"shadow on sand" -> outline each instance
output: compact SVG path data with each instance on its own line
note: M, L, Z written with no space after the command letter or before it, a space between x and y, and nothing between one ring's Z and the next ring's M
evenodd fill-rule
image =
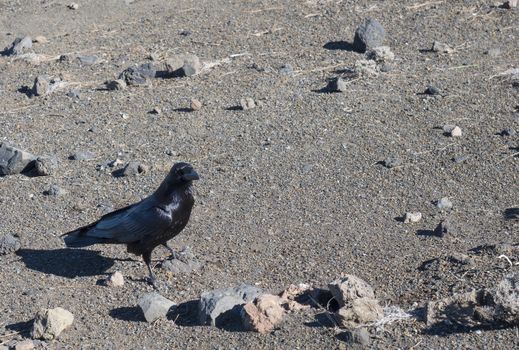
M48 274L69 278L92 276L103 274L114 265L114 260L99 255L99 252L87 250L62 248L64 249L47 250L25 249L20 249L16 254L21 257L27 268Z

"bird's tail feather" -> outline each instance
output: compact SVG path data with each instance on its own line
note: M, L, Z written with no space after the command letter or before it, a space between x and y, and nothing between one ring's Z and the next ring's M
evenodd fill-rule
M91 227L90 225L70 232L68 232L62 235L66 246L72 248L81 248L100 243L109 243L110 240L103 238L93 237L87 236L87 233Z

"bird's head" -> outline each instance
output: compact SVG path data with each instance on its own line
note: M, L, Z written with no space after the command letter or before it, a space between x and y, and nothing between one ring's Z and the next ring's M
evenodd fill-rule
M189 183L194 180L199 180L199 175L190 164L183 162L178 163L174 164L169 173L166 179L168 183L172 184L176 184Z

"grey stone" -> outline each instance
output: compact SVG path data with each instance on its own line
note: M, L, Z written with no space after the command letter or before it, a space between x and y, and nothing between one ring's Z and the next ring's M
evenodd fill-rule
M129 176L141 174L145 173L148 171L148 167L145 165L135 161L130 161L132 162L127 163L123 170L122 171L122 176Z
M372 48L366 52L366 57L379 63L388 62L390 62L394 60L395 56L393 52L391 50L389 46L380 46Z
M202 68L202 66L198 57L193 55L188 58L185 59L183 64L182 69L184 76L193 76L200 73Z
M9 234L5 234L7 235L0 236L0 255L4 255L15 252L21 248L21 243L19 239Z
M138 304L142 311L147 322L153 322L161 318L165 318L167 314L172 307L176 305L175 303L168 299L155 292L145 294L139 299Z
M436 96L441 94L439 93L441 93L439 88L433 85L429 85L424 92L424 94L430 95L432 96Z
M29 153L8 145L5 143L0 143L0 175L10 175L25 172L33 168L33 162L36 158L35 156Z
M447 258L447 259L452 263L464 265L472 265L474 262L474 260L467 255L462 253L454 253Z
M52 340L58 337L62 331L71 326L74 320L73 314L66 310L60 307L52 309L46 309L42 310L37 313L33 324L33 328L31 333L32 337L37 339Z
M118 79L125 81L127 85L144 85L148 83L148 79L156 77L156 70L155 66L151 63L146 63L136 67L130 67L125 70L119 75Z
M252 301L261 294L261 289L253 286L243 284L234 288L219 289L208 292L202 294L199 303L198 316L201 324L210 324L214 326L219 326L228 321L236 320L240 320L241 309L245 303Z
M345 92L346 90L346 86L347 86L344 80L340 77L336 77L330 81L328 85L327 90L337 92Z
M434 233L437 237L446 238L452 237L455 233L454 229L450 222L447 220L442 220L437 226L434 231Z
M51 78L44 75L36 76L33 87L32 92L35 96L42 96L47 95L55 91L66 84L58 78Z
M22 53L27 49L28 49L32 48L32 41L31 37L27 36L23 36L25 37L19 37L14 40L10 47L4 50L4 54L8 56L13 55L18 55Z
M452 160L456 163L462 163L469 159L470 157L467 155L461 155L463 156L458 156L453 158Z
M506 128L500 132L501 136L512 136L516 135L516 131L512 128Z
M460 127L455 125L453 125L447 124L449 125L444 125L443 128L444 134L453 137L458 137L462 136L462 131Z
M422 213L418 212L408 212L406 213L405 214L403 220L404 223L414 223L419 222L422 218Z
M80 99L80 94L79 90L75 89L77 90L72 90L66 93L68 94L66 94L68 97Z
M341 338L342 338L347 342L352 345L358 344L359 345L366 347L370 345L371 343L371 337L369 332L368 332L366 328L363 327L355 329L346 331L341 334Z
M35 344L34 344L33 340L32 340L29 339L25 340L17 342L14 348L14 350L31 350L35 348Z
M449 54L455 51L448 45L437 41L435 41L432 46L431 51L439 53L441 53Z
M202 263L196 258L189 247L184 247L182 251L178 253L174 254L175 255L174 259L164 261L161 265L162 268L167 270L171 272L175 275L180 274L188 274L194 271L198 270L202 267Z
M68 192L55 184L52 184L47 190L43 191L43 194L49 196L53 196L58 197Z
M506 322L510 324L519 324L519 273L516 273L505 276L492 293L495 306L495 316L499 321Z
M125 80L121 79L116 79L118 80L107 81L105 84L107 89L110 90L122 90L126 89L127 85Z
M340 308L334 315L335 318L340 327L349 329L353 329L371 323L380 319L384 316L383 310L378 301L379 300L368 298L360 298L354 300L350 303Z
M98 57L94 55L80 55L76 58L83 64L85 64L89 65L94 64L98 61Z
M34 175L39 176L45 176L52 175L57 169L57 159L52 157L37 157L34 161L34 172L33 170Z
M176 55L170 58L164 63L165 69L169 76L191 76L200 73L202 66L199 58L195 55L187 54L182 55Z
M380 68L376 61L365 59L360 59L355 62L354 66L354 70L358 75L363 76L374 76L378 75Z
M115 272L111 274L104 280L104 284L109 287L113 287L115 288L124 286L125 280L124 282L124 277L120 271L115 271Z
M72 160L90 160L96 157L95 153L88 151L78 151L70 156L69 159Z
M436 204L437 208L441 210L448 210L452 209L453 205L451 201L447 197L443 197L437 201Z
M356 29L353 45L355 49L359 52L364 52L368 49L376 47L382 46L385 36L385 31L379 22L373 19L367 19Z
M202 107L202 103L197 99L192 98L190 102L190 107L192 111L197 111L201 109Z
M372 299L375 297L374 292L372 288L368 283L361 279L353 275L347 275L344 277L336 280L332 282L328 285L330 291L333 297L338 303L340 307L342 307L353 302L355 300L361 298L368 298Z
M387 157L383 162L385 167L391 169L399 166L402 165L402 161L399 159L395 157Z
M255 102L252 98L248 97L240 100L240 105L243 111L244 110L248 110L256 107L256 103Z
M293 74L293 69L292 65L288 64L286 64L282 66L279 71L282 75L289 75Z
M492 48L488 50L485 53L490 56L490 57L495 58L501 55L501 49L499 48Z

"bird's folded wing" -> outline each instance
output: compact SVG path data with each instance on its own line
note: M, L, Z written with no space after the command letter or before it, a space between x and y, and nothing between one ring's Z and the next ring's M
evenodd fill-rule
M86 236L110 239L122 243L129 243L138 241L148 236L159 235L169 228L172 220L170 213L166 212L158 207L154 206L136 205L125 211L122 211L108 217L103 217L87 234Z

